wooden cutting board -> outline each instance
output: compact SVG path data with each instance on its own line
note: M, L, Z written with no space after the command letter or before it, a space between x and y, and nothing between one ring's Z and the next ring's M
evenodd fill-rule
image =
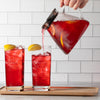
M98 88L94 87L50 87L50 90L48 91L34 91L32 87L28 86L25 86L24 89L24 91L10 91L6 90L6 87L2 87L0 90L0 94L3 95L45 95L52 96L50 95L54 96L52 95L61 96L93 96L98 94Z

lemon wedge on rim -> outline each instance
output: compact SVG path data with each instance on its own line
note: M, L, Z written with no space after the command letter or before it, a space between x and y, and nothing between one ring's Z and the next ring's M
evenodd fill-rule
M11 44L7 44L5 45L4 46L4 50L6 51L11 50L15 48L16 48L16 46Z
M38 44L32 44L28 47L28 51L33 51L42 49L40 48L42 47Z

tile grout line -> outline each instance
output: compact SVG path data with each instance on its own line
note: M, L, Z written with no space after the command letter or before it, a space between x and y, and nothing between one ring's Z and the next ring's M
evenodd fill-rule
M37 24L36 23L34 24L35 23L30 23L22 24L24 23L20 24L16 24L6 23L9 25L43 25L41 23ZM100 25L100 24L89 24L92 25ZM92 37L90 36L81 36L84 37ZM4 24L0 24L1 25L6 25L5 22ZM34 12L29 13L32 14ZM99 36L95 36L93 37L97 37ZM8 12L7 14L9 14Z
M8 12L7 14L7 26L8 24ZM7 45L8 43L8 36L6 36L7 38Z
M7 15L7 25L9 25L8 22L8 12Z
M54 73L57 73L57 60L55 60L56 66L56 72Z
M92 47L92 63L94 61L93 58L94 58L93 55L94 49Z
M92 47L92 63L93 61L93 55L94 49ZM93 36L94 25L92 25L92 38Z
M93 3L92 8L92 12L94 12L94 0L91 2Z
M91 73L91 82L93 85L93 73Z
M94 34L93 29L94 31L94 25L92 25L92 37L94 37L93 32Z
M34 23L34 16L32 12L31 15L31 24L29 25L33 25Z
M67 75L67 83L69 86L69 72Z
M50 13L51 11L46 11L45 9L47 8L44 7L44 9L45 11L34 11L35 10L27 11L27 10L26 11L23 11L21 10L21 3L18 11L15 10L15 11L0 11L0 13L17 13L20 12L20 13L31 13L32 11L33 13L44 13L45 12L45 13ZM100 11L95 11L95 12L93 11L92 12L89 11L88 12L82 11L83 15L84 13L89 13L90 14L90 13L100 13ZM79 12L74 12L74 11L72 11L71 12L69 11L69 8L68 11L66 12L74 14L74 13L79 13ZM94 6L91 8L94 9ZM60 12L62 12L60 11ZM21 2L21 1L20 1ZM45 6L45 5L44 5ZM20 10L20 11L19 10Z
M45 6L45 0L44 1L44 13L46 11Z
M81 73L81 67L82 63L81 65L82 62L80 60L80 75Z
M19 0L19 13L21 10L21 0Z
M21 25L19 25L19 38L21 35Z
M70 61L69 58L69 53L68 55L68 60L66 61Z

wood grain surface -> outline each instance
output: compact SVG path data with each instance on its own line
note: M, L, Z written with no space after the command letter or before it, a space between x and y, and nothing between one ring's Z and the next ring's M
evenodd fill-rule
M98 94L98 88L94 87L50 87L50 90L48 91L34 91L34 89L30 86L25 86L23 91L10 91L6 90L6 87L5 86L0 89L0 94L3 95L46 95L51 96L49 95L54 96L52 95L59 96L93 96Z

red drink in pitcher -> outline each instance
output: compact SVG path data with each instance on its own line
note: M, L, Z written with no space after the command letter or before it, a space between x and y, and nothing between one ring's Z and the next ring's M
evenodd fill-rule
M32 55L32 72L33 84L34 88L37 86L50 86L50 79L51 65L51 53L47 52L46 53L35 55L36 54Z
M89 22L88 21L83 19L84 18L80 18L66 14L64 10L63 10L64 12L63 13L59 13L56 9L54 9L49 16L46 21L42 26L42 30L43 30L42 32L44 32L45 29L46 31L47 29L53 39L56 43L62 50L65 54L68 54L73 48L79 40L80 38L86 30L89 24ZM56 20L58 21L54 21L56 17L59 17Z
M60 21L52 22L52 23L48 29L48 31L53 39L64 52L64 53L68 54L72 49L78 41L83 34L87 28L89 24L89 22L85 20L71 20L69 21Z
M24 86L24 49L23 48L19 49L20 48L14 48L14 49L6 51L5 52L5 63L6 77L6 85L7 87L11 87L14 86L12 87L19 86Z

